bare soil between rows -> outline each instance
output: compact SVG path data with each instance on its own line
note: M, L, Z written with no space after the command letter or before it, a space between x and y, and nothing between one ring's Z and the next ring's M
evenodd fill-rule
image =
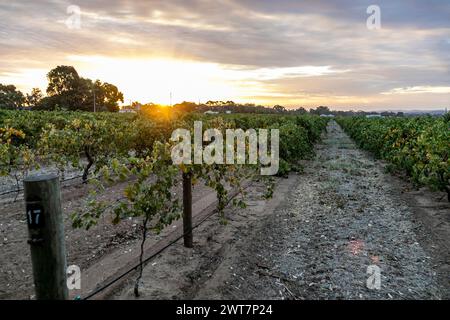
M230 206L225 209L226 225L222 224L215 214L194 231L194 249L186 249L181 240L150 261L144 268L139 298L133 294L136 273L132 273L112 290L105 292L100 298L118 299L446 299L450 297L449 282L450 206L442 194L414 188L406 181L385 172L384 164L359 149L333 120L329 125L321 143L317 145L315 158L305 162L305 172L299 175L293 174L286 179L276 177L274 197L268 200L264 199L267 189L263 181L253 180L246 188L247 208L242 209ZM94 277L106 269L119 269L139 243L140 220L130 220L113 227L108 216L103 217L99 225L88 231L72 229L68 214L83 207L87 191L84 185L64 187L63 194L68 260L68 264L78 264L82 271L82 286L93 287L103 280ZM30 257L28 245L23 200L13 203L1 203L0 210L0 299L34 299ZM368 265L378 265L381 270L381 290L367 289ZM112 202L122 196L124 184L117 184L100 196ZM199 186L194 189L194 203L211 195L212 190ZM162 239L171 231L171 225L160 237L152 236L150 242ZM83 272L90 272L89 283L83 283Z

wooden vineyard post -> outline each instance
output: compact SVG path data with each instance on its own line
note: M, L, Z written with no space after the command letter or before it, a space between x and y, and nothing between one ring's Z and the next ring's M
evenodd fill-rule
M24 192L29 239L35 288L36 295L36 299L41 300L64 300L68 298L68 292L66 280L66 266L65 243L63 219L61 206L60 185L58 176L54 175L41 175L28 177L24 181Z
M183 224L184 242L184 246L188 248L192 248L193 246L192 219L192 180L191 173L183 173Z

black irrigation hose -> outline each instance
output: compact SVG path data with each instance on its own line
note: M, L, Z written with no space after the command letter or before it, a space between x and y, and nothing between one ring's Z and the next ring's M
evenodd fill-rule
M21 189L12 190L4 192L5 193L0 193L0 197L6 195L14 193L16 193L20 192L24 190L23 188L19 188ZM62 183L84 177L81 175L77 176L75 176L71 178L66 179L59 181ZM94 178L90 178L87 180L91 180Z
M7 191L3 193L0 193L0 196L6 195L14 193L17 193L23 191L23 189L18 189L20 190L13 190Z
M158 255L173 245L180 240L186 235L191 232L202 224L217 212L217 208L199 222L188 231L184 233L178 237L149 257L143 260L143 264L145 264ZM80 300L86 300L90 298L104 290L112 285L130 273L138 268L142 264L138 263L138 264L128 270L116 278L112 280L103 286L97 289L89 294L85 297ZM232 200L230 199L227 203L228 203Z

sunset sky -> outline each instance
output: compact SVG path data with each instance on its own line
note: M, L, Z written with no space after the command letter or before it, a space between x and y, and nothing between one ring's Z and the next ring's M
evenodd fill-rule
M373 1L264 0L142 1L120 0L99 1L19 0L0 0L0 84L14 84L24 92L29 92L33 87L46 88L46 72L58 65L74 65L81 76L113 83L123 92L127 103L131 101L169 103L172 92L172 103L186 101L229 100L275 105L314 107L325 104L336 109L395 110L450 108L450 0ZM368 5L379 5L381 12L381 29L369 30L366 25ZM77 5L81 11L79 29L73 24L77 17L67 11L70 5Z

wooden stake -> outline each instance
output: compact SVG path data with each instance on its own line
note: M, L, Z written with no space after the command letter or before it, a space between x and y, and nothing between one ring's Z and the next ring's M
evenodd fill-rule
M60 185L58 176L54 175L41 175L39 176L32 176L24 179L24 189L29 238L28 242L30 246L36 295L37 300L63 300L68 298L68 292L66 280L66 261L63 216L61 206Z
M192 248L193 246L192 219L192 180L191 173L183 173L183 224L184 242L184 246L188 248Z

